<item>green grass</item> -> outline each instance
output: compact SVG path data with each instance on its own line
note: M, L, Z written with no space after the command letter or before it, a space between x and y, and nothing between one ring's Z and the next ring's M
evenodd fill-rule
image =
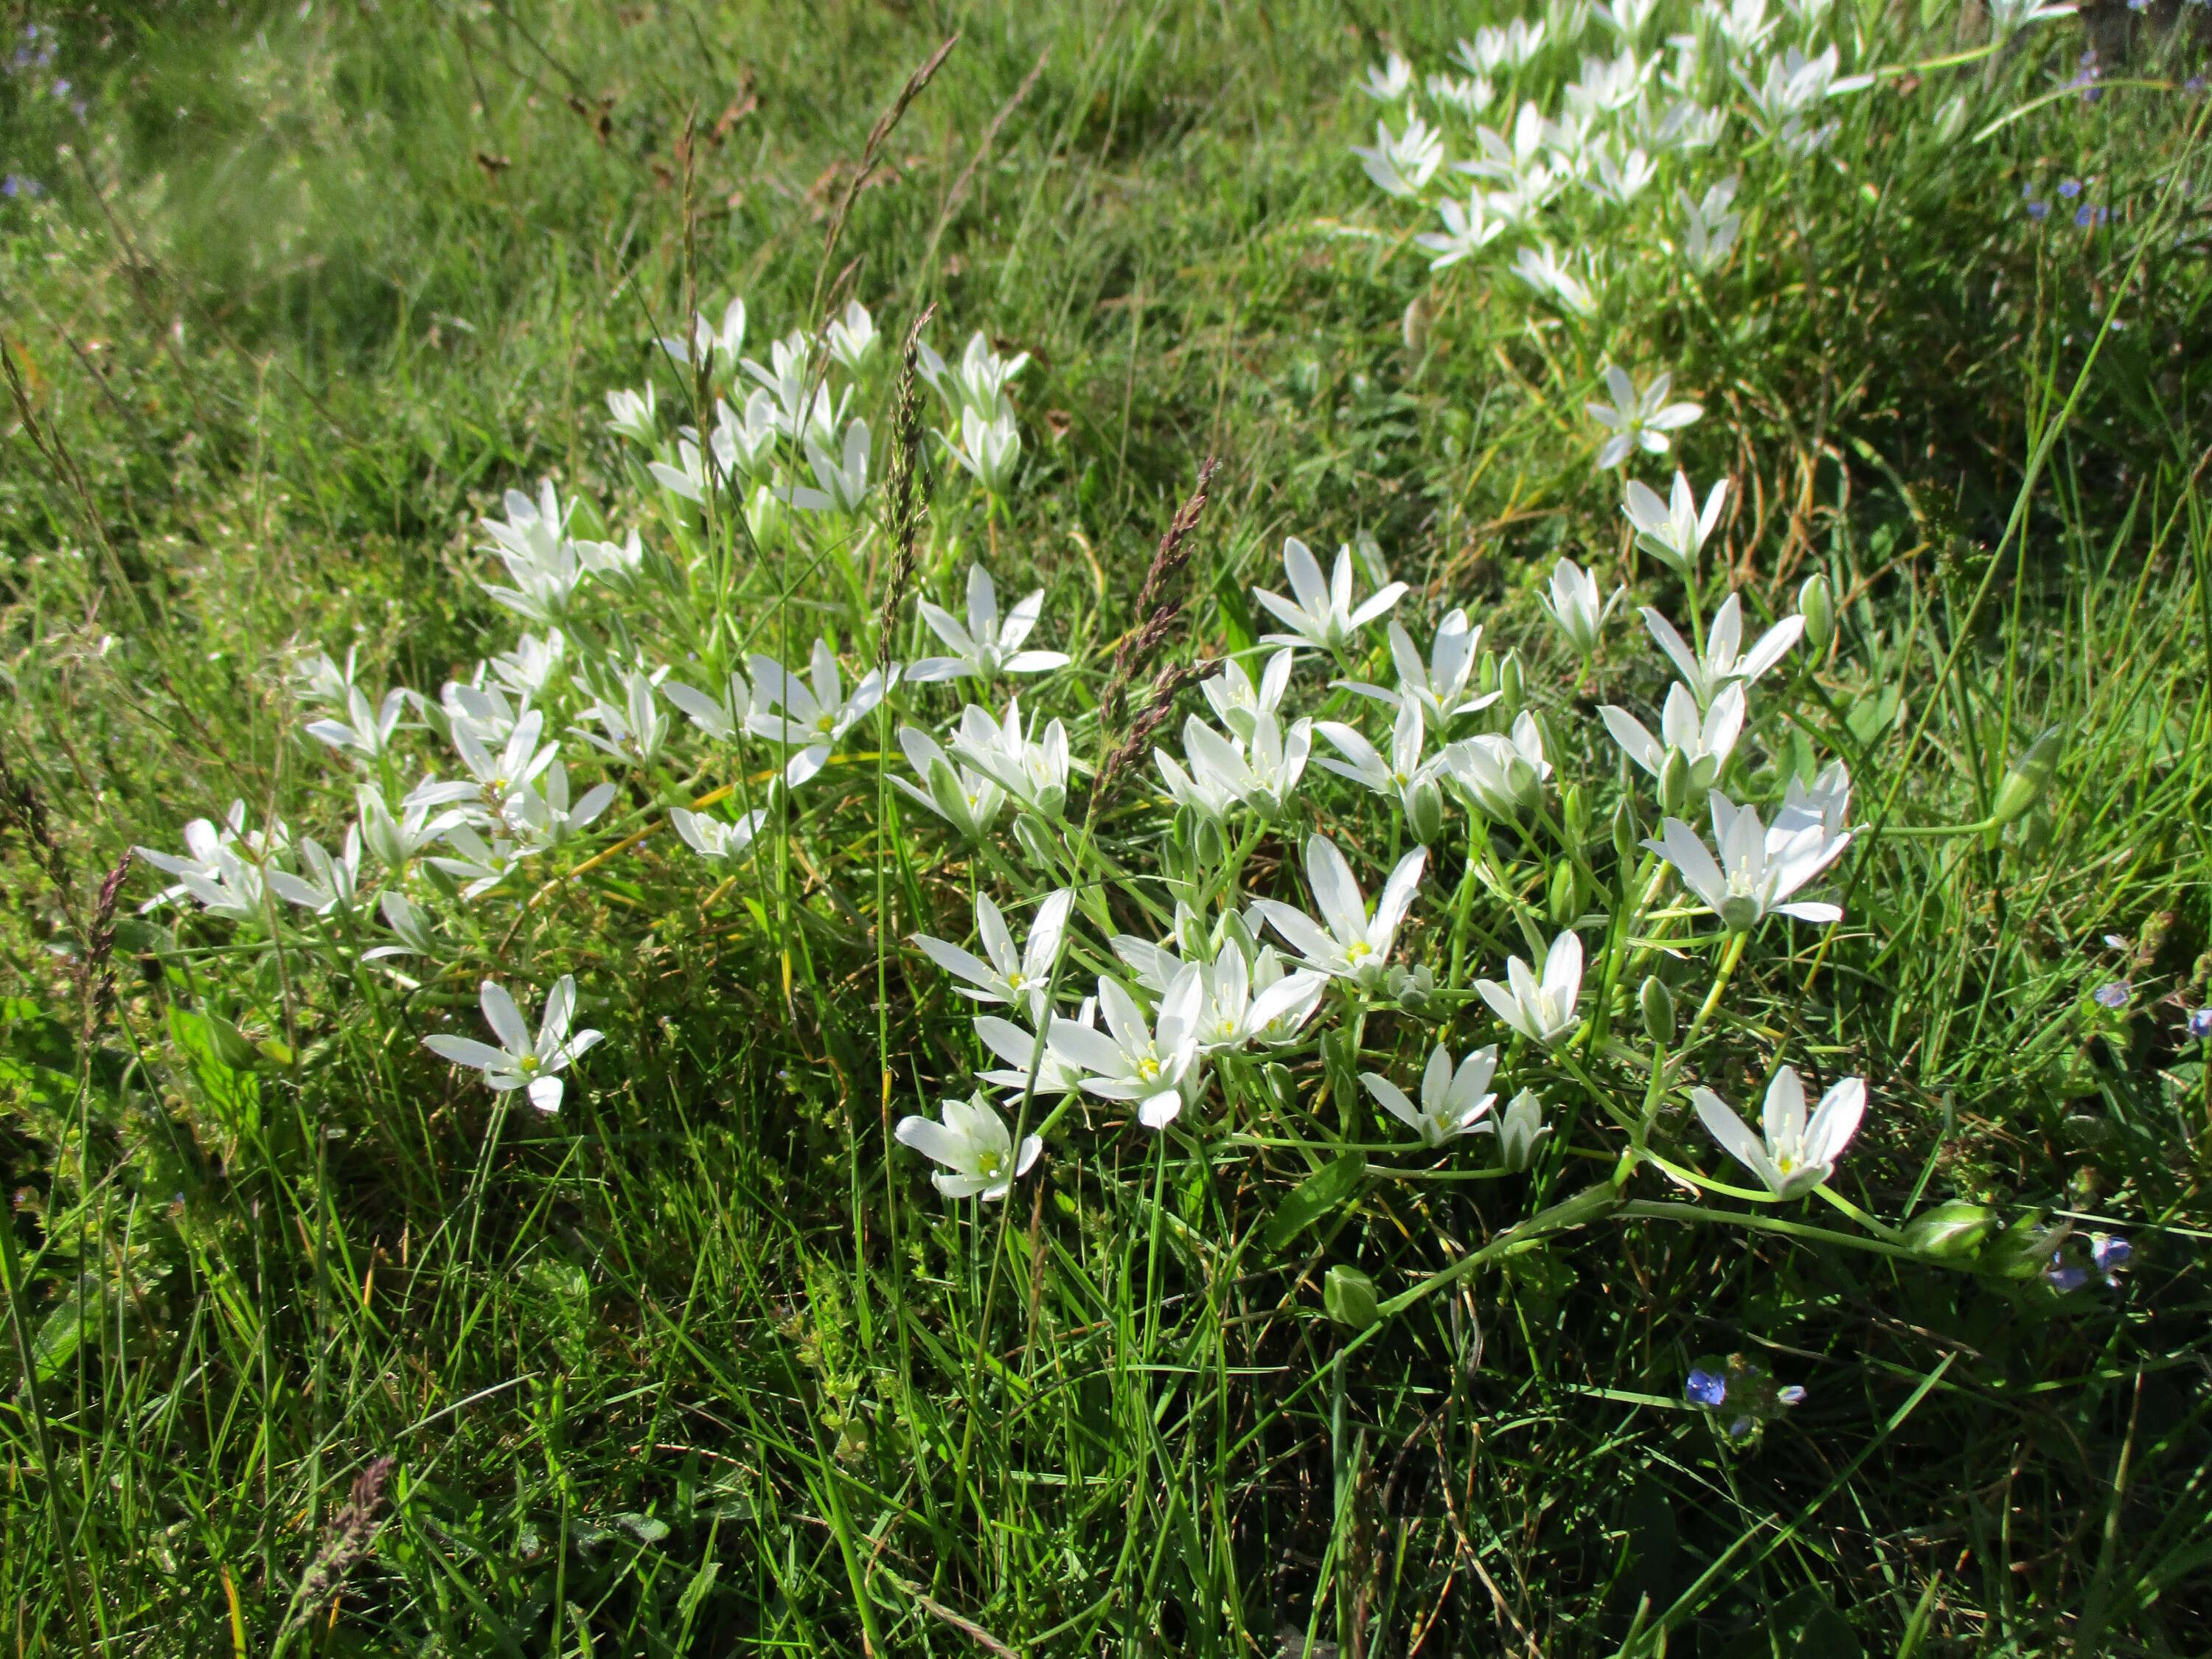
M14 1197L0 1335L0 1632L18 1653L2188 1653L2202 1649L2212 1532L2203 1249L2212 1077L2188 1012L2212 1000L2212 497L2202 53L2185 26L2142 34L2100 103L2049 95L2075 73L2081 25L2050 22L1999 58L1950 9L1836 1L1862 63L1923 66L1832 106L1844 126L1825 160L1746 158L1740 255L1693 282L1625 231L1624 274L1586 324L1534 306L1502 258L1438 274L1409 238L1434 219L1375 196L1346 147L1368 141L1376 106L1346 88L1386 48L1436 69L1481 17L1425 5L145 9L49 22L56 62L0 79L0 168L46 191L0 199L0 325L21 398L0 434L6 804L0 1170ZM720 782L750 792L773 769L771 745L626 769L564 744L577 774L622 791L586 843L463 905L420 885L453 957L414 990L307 919L268 933L177 909L138 914L158 888L132 872L109 957L96 890L127 847L173 848L234 799L335 847L355 811L349 767L304 732L289 663L357 645L363 684L435 690L511 644L475 520L544 475L661 553L698 550L664 588L606 601L574 630L580 653L625 657L631 639L703 684L740 649L797 660L818 630L872 661L887 533L761 550L730 519L684 531L605 429L604 393L656 382L665 406L689 393L658 358L694 289L707 310L741 292L750 348L807 323L821 295L850 290L894 348L926 304L940 349L983 330L1035 357L1015 391L1024 471L1001 514L933 457L921 592L955 608L980 556L1007 597L1047 590L1041 641L1077 666L1022 696L1069 722L1079 759L1112 745L1096 709L1161 532L1200 465L1223 461L1165 646L1139 666L1243 647L1283 540L1374 537L1417 636L1455 604L1516 653L1589 814L1481 841L1455 805L1404 949L1437 975L1442 1002L1382 1001L1322 1042L1221 1066L1205 1109L1155 1137L1109 1104L1055 1114L1040 1169L1002 1206L947 1205L893 1120L967 1091L972 1006L903 941L963 939L993 893L1023 930L1030 902L1070 877L1117 927L1158 937L1188 826L1173 826L1143 769L1040 866L1006 825L974 853L882 781L896 721L859 727L726 882L663 834L578 872L586 855ZM1609 815L1650 781L1619 762L1596 706L1651 718L1667 678L1632 616L1587 669L1551 627L1536 592L1563 555L1680 618L1683 588L1620 527L1617 479L1592 469L1600 368L1668 368L1707 411L1637 473L1735 480L1705 598L1723 572L1762 621L1817 570L1842 597L1834 653L1762 683L1737 797L1771 802L1817 758L1850 767L1856 839L1821 893L1845 906L1833 932L1771 921L1729 966L1688 914L1650 917L1656 951L1605 930L1642 890ZM1502 1034L1467 987L1551 932L1552 869L1578 865L1594 988L1618 1053L1507 1048L1500 1090L1538 1087L1554 1134L1527 1176L1496 1170L1486 1146L1430 1158L1366 1106L1352 1074ZM1741 1180L1685 1109L1689 1081L1748 1108L1774 1064L1869 1079L1874 1105L1830 1190L1856 1210L1698 1200L1651 1168L1607 1187L1646 1103L1637 981L1674 987L1686 1068L1659 1091L1651 1148L1720 1181ZM501 1102L420 1049L431 1030L480 1036L476 981L574 976L605 1042L573 1072L557 1116ZM2006 1277L2004 1243L1939 1263L1895 1243L1894 1226L1954 1198L1991 1204L2024 1241L2038 1224L2125 1232L2136 1253L2114 1291ZM1685 1401L1692 1365L1737 1353L1809 1391L1747 1444ZM1371 897L1405 829L1374 797L1309 775L1313 818L1352 854ZM380 1528L332 1600L301 1589L373 1461L392 1458ZM2035 810L2000 832L1989 817L2008 767L2046 729L2063 757ZM908 75L957 32L824 249L871 127ZM1300 902L1298 836L1259 837L1229 890ZM1364 1332L1330 1320L1334 1267L1372 1278L1392 1316ZM2023 204L2076 178L2110 223ZM1094 915L1060 988L1114 966ZM889 466L890 374L856 394ZM942 726L960 699L902 692L901 719ZM435 730L402 739L411 776L453 757ZM1309 672L1299 711L1354 718ZM927 649L909 605L888 647Z

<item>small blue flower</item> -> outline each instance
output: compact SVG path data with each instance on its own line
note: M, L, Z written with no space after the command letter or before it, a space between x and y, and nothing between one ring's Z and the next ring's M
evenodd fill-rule
M2191 96L2205 91L2208 78L2202 75L2190 76L2183 84L2182 90ZM2193 3L2212 3L2212 0L2193 0Z
M2092 1237L2092 1255L2099 1272L2109 1277L2117 1268L2127 1263L2132 1256L2132 1246L2124 1237L2116 1235L2097 1234Z
M1741 1440L1749 1437L1754 1431L1756 1425L1754 1419L1747 1415L1733 1419L1728 1425L1726 1432L1730 1438Z
M1802 1385L1790 1385L1778 1390L1776 1398L1782 1405L1793 1407L1802 1402L1807 1397L1807 1390Z
M2039 222L2046 217L2050 210L2049 204L2041 201L2031 200L2027 204L2027 211L2032 220Z
M2082 186L2080 181L2070 178L2061 181L2057 187L2057 193L2063 199L2071 200L2081 193ZM2112 943L2115 936L2106 935L2106 943ZM2122 945L2115 948L2125 948Z
M0 197L9 198L20 197L34 199L45 194L43 186L37 181L11 173L0 179Z
M2189 1015L2187 1029L2191 1036L2199 1040L2212 1038L2212 1007L2204 1007L2193 1012Z
M2056 1291L2064 1294L2077 1290L2086 1284L2089 1276L2087 1269L2071 1266L2063 1267L2055 1265L2045 1271L2045 1279Z
M2130 1000L2131 988L2127 981L2113 981L2100 987L2093 994L2094 1000L2105 1008L2116 1011L2124 1007ZM2077 223L2082 222L2077 215Z
M71 88L71 82L65 78L56 80L51 89L52 94L58 100L66 99Z
M1726 1382L1719 1374L1699 1369L1690 1373L1686 1388L1686 1397L1691 1403L1710 1408L1721 1405L1726 1398Z

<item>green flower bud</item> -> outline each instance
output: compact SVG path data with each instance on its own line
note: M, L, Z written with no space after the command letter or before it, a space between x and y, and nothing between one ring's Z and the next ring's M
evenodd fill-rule
M1444 805L1439 785L1431 778L1420 780L1405 791L1404 804L1409 829L1416 841L1425 845L1433 843L1442 833L1444 824Z
M1534 1091L1524 1088L1515 1097L1500 1120L1498 1131L1501 1164L1507 1171L1523 1172L1532 1165L1540 1142L1551 1134L1551 1128L1543 1122L1542 1103ZM1596 1188L1607 1194L1610 1188Z
M1663 758L1659 776L1659 792L1662 807L1668 816L1680 817L1687 806L1692 789L1691 763L1680 750L1669 749Z
M1957 94L1939 106L1933 125L1934 134L1940 143L1947 145L1955 142L1966 127L1971 111L1966 94Z
M1352 1030L1349 1025L1341 1025L1325 1033L1322 1043L1324 1075L1332 1094L1341 1103L1364 1097L1356 1079L1358 1049Z
M1674 1000L1668 988L1656 975L1644 978L1638 994L1639 1010L1645 1031L1654 1042L1663 1047L1672 1047L1676 1035L1676 1017Z
M1825 573L1815 572L1802 584L1797 595L1798 610L1805 620L1805 638L1813 657L1825 656L1835 635L1834 599L1832 586Z
M1500 708L1504 717L1509 720L1520 713L1524 704L1525 689L1523 671L1516 651L1509 650L1499 666Z
M1030 864L1037 869L1049 871L1055 867L1049 851L1050 839L1044 825L1031 814L1024 813L1017 817L1012 826L1015 839Z
M1590 827L1589 810L1580 784L1569 785L1562 793L1562 813L1565 828L1574 845L1578 848L1589 839Z
M1479 659L1476 675L1477 689L1479 693L1486 696L1499 689L1499 671L1496 653L1486 649Z
M1418 358L1426 352L1435 312L1433 299L1430 292L1425 289L1415 295L1406 308L1401 321L1403 337L1408 354Z
M1210 819L1199 818L1194 823L1192 844L1195 860L1200 867L1207 870L1221 868L1227 861L1229 848L1223 827Z
M1324 1278L1323 1305L1329 1319L1352 1333L1363 1331L1379 1322L1378 1299L1372 1279L1358 1269L1339 1265L1330 1268Z
M1998 1224L1999 1218L1994 1209L1964 1200L1951 1200L1915 1216L1902 1231L1903 1242L1914 1250L1939 1259L1955 1260L1973 1255Z
M2021 817L2039 802L2049 787L2063 750L2063 738L2056 727L2039 735L2007 771L1996 793L1990 817L1992 825L2005 826Z
M1980 1255L1978 1266L1985 1272L2012 1279L2033 1279L2045 1269L2072 1230L2069 1223L2047 1228L2042 1225L2040 1210L2021 1217L1992 1240Z
M1515 806L1522 811L1534 811L1542 802L1542 779L1531 763L1516 751L1507 757L1503 767L1506 789Z
M744 514L750 535L757 547L765 553L781 545L787 532L787 517L784 505L766 483L756 486L745 500Z
M1582 912L1583 896L1579 871L1571 861L1563 860L1553 867L1549 887L1548 910L1553 925L1562 927L1571 926Z
M1638 821L1632 797L1624 793L1619 801L1611 823L1613 846L1622 870L1621 881L1626 882L1629 872L1634 868L1643 837L1642 829Z

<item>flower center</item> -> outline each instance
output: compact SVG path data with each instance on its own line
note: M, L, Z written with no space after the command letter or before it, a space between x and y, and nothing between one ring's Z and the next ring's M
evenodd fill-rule
M1157 1081L1161 1075L1162 1068L1158 1059L1149 1053L1137 1060L1135 1066L1135 1074L1139 1080L1146 1083Z
M1355 941L1346 948L1346 956L1351 963L1357 965L1373 954L1371 946L1364 940Z

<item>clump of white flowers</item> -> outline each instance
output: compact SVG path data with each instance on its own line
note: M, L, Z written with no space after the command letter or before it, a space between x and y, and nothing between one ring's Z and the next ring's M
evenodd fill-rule
M1711 1012L1755 944L1842 917L1817 886L1852 842L1844 768L1775 760L1807 665L1796 646L1833 635L1793 614L1749 627L1762 596L1747 589L1705 603L1728 487L1623 489L1638 548L1620 585L1561 557L1542 598L1556 629L1500 653L1467 594L1414 590L1365 538L1324 562L1296 535L1251 593L1279 629L1231 652L1206 641L1182 720L1108 730L1091 675L1111 648L1040 584L1002 611L996 571L945 541L914 550L916 581L885 603L888 457L860 404L881 388L882 336L865 307L747 351L748 312L736 301L659 344L671 385L609 401L632 487L611 504L574 497L550 478L487 519L486 592L517 631L434 697L313 653L299 670L304 745L330 780L313 836L231 811L185 827L185 852L144 854L169 882L153 903L199 910L250 952L287 945L406 980L411 1018L434 1023L471 985L495 1043L444 1029L417 1035L427 1051L550 1113L602 1032L575 1029L576 980L504 953L520 921L598 879L665 883L699 910L729 905L737 926L794 930L793 904L846 902L854 868L906 886L902 924L875 941L884 985L955 1039L884 1060L887 1089L930 1089L938 1114L902 1115L892 1137L927 1160L945 1199L999 1201L1066 1150L1129 1133L1157 1158L1234 1158L1331 1089L1351 1143L1387 1136L1382 1158L1528 1173L1539 1192L1608 1136L1617 1193L1646 1159L1696 1182L1664 1103L1685 1103L1778 1197L1826 1181L1866 1108L1864 1084L1838 1085L1808 1121L1794 1071L1778 1069L1758 1141L1707 1086L1720 1056L1706 1018L1636 1043L1627 993L1664 958ZM1478 32L1462 53L1473 80L1436 90L1395 62L1362 88L1386 112L1370 171L1418 191L1443 162L1436 130L1393 116L1430 88L1463 125L1510 96L1454 170L1480 182L1450 233L1480 247L1510 237L1547 292L1577 311L1600 303L1599 270L1535 234L1567 198L1641 204L1707 140L1705 109L1686 87L1657 106L1642 8L1617 5L1613 56L1589 61L1552 113L1529 101L1538 65L1576 40L1571 18ZM977 331L955 363L917 345L912 367L943 401L939 514L989 534L1020 477L1016 386L1030 361ZM1668 455L1701 409L1618 366L1607 371L1602 466ZM1642 608L1640 631L1614 621L1630 580L1681 591L1683 609ZM1842 85L1801 68L1782 92L1804 118ZM504 982L552 981L533 1033ZM706 392L713 430L660 424ZM1577 699L1592 674L1613 698L1589 720Z

